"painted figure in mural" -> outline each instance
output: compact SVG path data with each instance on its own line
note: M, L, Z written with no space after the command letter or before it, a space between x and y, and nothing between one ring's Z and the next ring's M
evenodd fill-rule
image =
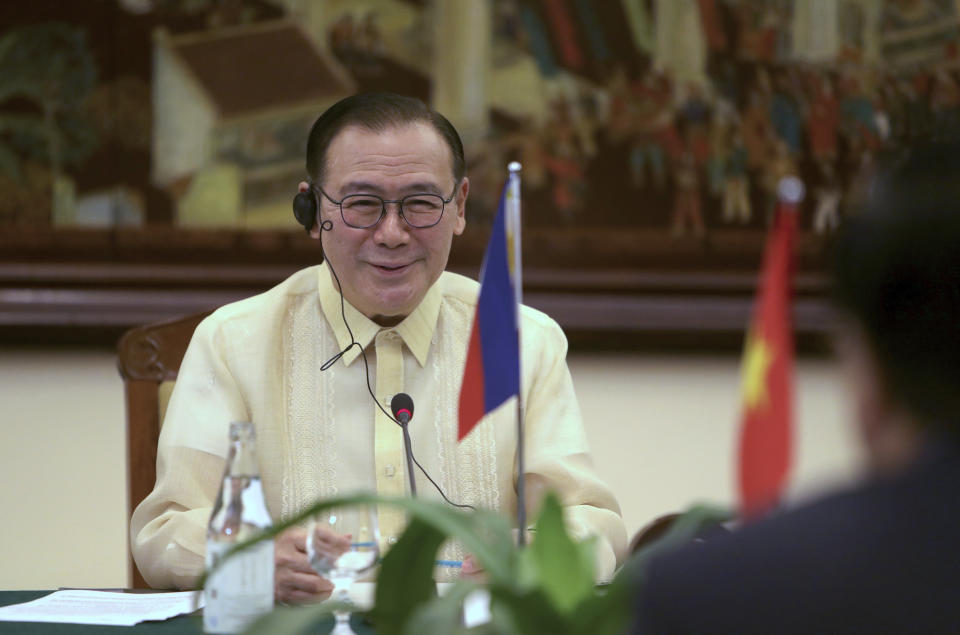
M746 146L739 130L732 130L730 144L725 165L722 217L725 222L739 221L743 225L750 221L752 209L749 192L749 176L747 171L748 159Z
M577 134L572 122L568 104L562 100L553 102L552 115L547 127L549 132L547 151L544 157L544 164L552 182L552 194L554 209L563 223L573 224L576 213L580 210L585 183L583 166L584 162L582 150L579 145Z
M627 72L623 65L618 65L607 77L605 85L605 91L607 98L607 106L604 121L608 138L614 143L624 142L629 138L635 124L634 118L636 114L633 107L633 97Z
M711 197L718 198L722 196L724 188L727 162L729 158L731 130L727 116L718 109L715 109L711 118L708 141L709 147L709 155L706 162L708 182L708 190Z
M671 84L665 76L651 70L635 85L632 94L635 111L635 131L630 159L632 181L635 187L642 188L647 182L648 170L652 177L653 185L659 190L665 185L667 174L667 157L677 145L672 104Z
M519 155L523 168L523 187L538 191L546 189L548 181L545 157L546 152L544 147L547 134L542 123L538 123L529 117L522 121L517 132L507 137L507 144L509 148Z
M673 165L674 187L674 202L671 223L671 234L675 237L684 236L689 229L696 238L703 238L706 234L706 229L702 214L700 164L697 157L694 134L688 129L685 135L685 140L679 155L675 160Z
M786 145L789 152L795 156L802 150L802 123L800 111L801 107L794 93L790 75L784 71L777 73L774 77L774 89L770 99L770 119L775 133Z
M392 496L405 496L409 477L416 477L419 496L440 501L440 495L422 474L406 475L401 428L376 407L402 391L415 398L420 425L409 427L417 459L450 500L516 516L516 410L505 406L489 414L461 441L457 439L458 398L479 284L445 270L453 241L466 227L466 199L471 188L459 135L448 120L418 100L386 93L366 93L340 100L317 119L307 141L307 182L299 185L312 210L298 205L298 218L323 252L324 263L301 270L265 293L222 307L198 325L184 358L160 433L156 489L136 508L131 523L132 552L145 579L156 588L192 588L204 568L204 532L223 471L229 422L252 421L256 428L259 464L267 506L273 518L287 519L317 499L359 490ZM545 314L522 307L527 497L529 518L548 489L559 493L570 528L579 537L596 536L597 579L609 579L626 547L626 534L616 501L593 469L566 361L566 340L559 326ZM332 585L313 571L306 557L306 530L295 527L276 537L276 598L283 602L315 601L328 595ZM381 509L378 514L384 549L395 543L407 521L400 510ZM477 573L476 563L455 544L441 550L441 559L463 562L463 573Z
M876 125L874 105L867 88L867 79L863 73L852 72L841 80L841 93L840 108L841 128L849 144L875 151L880 147L880 138Z
M742 117L742 136L747 149L748 159L748 165L751 170L763 170L770 153L770 148L774 138L769 109L767 105L768 101L760 88L753 88L749 95L748 105Z
M798 176L799 172L786 142L777 138L772 144L773 151L768 157L761 175L761 184L765 197L765 218L768 224L772 220L779 200L778 187L781 180L788 176Z
M677 118L683 127L694 129L699 136L709 123L711 109L702 86L698 83L690 82L683 89L684 95L677 111Z
M839 210L843 193L834 169L831 164L823 164L821 179L814 192L814 198L815 208L812 226L815 232L819 234L827 233L836 229L840 222Z
M595 94L585 87L575 89L575 94L567 100L572 127L576 137L576 141L585 162L595 157L598 151L596 137L599 124L598 106Z
M340 17L333 22L328 32L328 41L331 49L336 57L340 59L347 59L353 56L355 48L354 44L356 27L355 21L352 13L348 11L343 13Z
M688 83L684 89L685 93L676 111L676 127L680 132L684 142L693 152L698 164L702 166L706 165L711 152L711 143L710 128L713 112L711 105L705 93L704 87L697 83Z
M380 59L385 53L382 34L378 22L377 10L370 9L358 20L352 11L346 11L332 23L327 35L329 45L335 56L352 72L364 75L373 75L380 72Z
M745 59L767 63L773 62L777 53L778 31L781 19L781 15L775 7L771 6L766 2L740 2L737 6L738 12L737 16L739 24L739 54Z
M837 157L837 137L839 118L839 108L829 76L825 75L815 75L811 82L813 86L813 95L807 118L808 141L810 154L814 161L821 163L833 163Z
M378 23L378 13L374 10L368 10L363 16L355 31L355 39L354 43L363 72L376 75L380 70L379 60L384 54L383 36Z
M890 117L886 100L882 92L875 91L873 97L874 123L878 138L878 150L885 148L888 144L891 138L892 130L892 123Z

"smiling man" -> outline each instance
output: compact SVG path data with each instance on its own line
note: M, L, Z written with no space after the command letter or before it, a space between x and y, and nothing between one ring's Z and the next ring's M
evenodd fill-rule
M326 256L336 268L344 295L357 310L383 326L394 325L413 312L445 269L453 237L462 233L465 226L465 205L470 182L463 174L462 161L453 163L451 150L430 123L415 122L378 131L351 125L340 132L330 144L327 153L330 163L322 170L324 187L317 184L323 217L340 226L337 236L324 244ZM396 214L387 214L384 200L403 199L403 205ZM320 239L320 228L314 224L310 235Z
M158 588L191 588L202 571L206 525L223 471L229 422L244 419L255 423L262 480L272 518L286 519L319 498L359 490L404 496L408 482L401 430L378 406L404 391L416 402L416 418L410 424L413 452L437 488L421 473L415 474L418 495L466 504L516 517L516 410L509 404L487 416L463 442L457 442L458 395L479 284L445 270L453 238L465 231L468 188L462 144L450 122L418 100L389 94L364 94L338 102L316 120L307 143L307 192L311 209L297 218L322 245L326 262L300 271L266 293L220 308L197 328L182 365L160 434L157 487L135 510L131 525L133 554L147 582ZM625 548L626 534L615 499L593 470L565 356L566 339L556 323L541 312L521 308L523 371L522 385L526 416L526 472L528 517L533 517L547 489L559 493L570 530L579 537L597 536L597 579L609 578ZM290 603L322 598L331 585L311 570L305 554L305 531L296 528L278 537L276 545L276 598ZM406 521L400 511L379 509L379 525L386 548L396 540ZM452 544L442 557L470 569L473 561Z

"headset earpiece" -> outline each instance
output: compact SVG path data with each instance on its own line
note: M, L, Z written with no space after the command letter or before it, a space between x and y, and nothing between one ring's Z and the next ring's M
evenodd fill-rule
M293 210L296 220L308 230L312 229L317 220L317 206L315 197L312 191L307 191L298 193L293 200Z

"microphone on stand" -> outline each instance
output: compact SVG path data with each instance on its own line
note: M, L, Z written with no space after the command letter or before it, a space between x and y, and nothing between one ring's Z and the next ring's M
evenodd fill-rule
M402 429L404 442L404 446L411 496L416 497L416 493L415 476L413 470L412 450L408 427L409 422L412 418L414 409L413 400L407 393L397 393L391 400L391 410L395 418L399 423Z

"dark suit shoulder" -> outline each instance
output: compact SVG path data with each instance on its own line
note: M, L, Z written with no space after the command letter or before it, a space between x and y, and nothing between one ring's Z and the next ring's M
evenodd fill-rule
M708 542L693 544L653 561L641 600L640 616L650 632L960 632L960 551L955 529L960 518L960 454L950 453L926 461L898 479L876 482L832 496Z

